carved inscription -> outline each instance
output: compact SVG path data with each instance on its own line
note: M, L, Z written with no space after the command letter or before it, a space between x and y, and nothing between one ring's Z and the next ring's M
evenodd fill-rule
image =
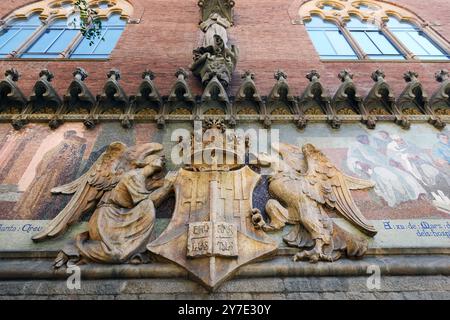
M192 223L189 225L188 244L187 256L191 258L209 257L213 256L232 257L238 257L237 229L235 225L223 222L213 223L215 222L200 222L198 223Z

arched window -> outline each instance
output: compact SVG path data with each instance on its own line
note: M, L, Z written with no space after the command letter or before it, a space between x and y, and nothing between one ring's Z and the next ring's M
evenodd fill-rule
M83 38L70 56L72 58L80 58L84 59L89 58L107 58L115 47L125 27L126 23L123 19L120 18L120 15L114 14L107 20L102 23L102 32L101 37L96 39L91 43L90 39Z
M317 16L313 16L306 24L308 32L315 47L322 59L328 59L349 60L358 58L355 52L350 45L345 37L335 23L323 20L323 19Z
M5 58L9 56L16 51L42 26L42 22L39 18L39 14L34 14L27 19L15 19L4 28L0 32L0 58Z
M371 59L394 60L404 60L405 58L386 36L376 25L363 22L356 17L352 17L350 21L347 23L346 27L367 58Z
M296 14L300 16L298 20L304 23L313 43L321 58L325 60L360 59L391 60L403 60L407 59L426 60L450 60L450 44L444 39L427 23L415 14L404 8L399 7L392 3L373 0L357 0L353 1L337 0L310 0L302 3Z
M387 23L387 27L406 48L413 53L415 57L424 60L449 60L449 54L447 53L429 38L426 34L413 24L408 22L403 22L394 17L391 17Z
M102 24L101 35L93 39L84 38L81 33L80 19L74 4L75 0L62 1L54 0L42 0L19 9L5 19L7 23L0 29L0 58L49 59L65 58L76 59L104 59L108 58L117 44L126 25L128 18L132 12L132 6L125 0L89 0L97 11ZM21 18L29 15L28 19Z
M52 22L42 33L25 51L20 57L23 58L59 58L63 56L64 52L66 52L71 44L79 33L79 23L75 26L70 22L79 20L78 16L72 16L67 19L58 19Z

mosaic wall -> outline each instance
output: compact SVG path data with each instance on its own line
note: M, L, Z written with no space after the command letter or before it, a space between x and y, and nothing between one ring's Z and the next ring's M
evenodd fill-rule
M323 124L311 124L306 130L300 131L293 126L274 125L273 130L278 128L281 142L300 145L307 143L313 143L318 147L341 169L347 174L376 182L377 187L369 192L354 192L355 199L366 217L373 220L394 219L448 219L450 214L444 198L450 194L450 155L449 130L439 131L426 124L415 124L409 132L390 124L380 124L375 131L366 129L362 124L344 125L340 130L334 130ZM51 195L50 191L53 187L70 182L87 170L111 142L118 141L131 145L152 141L163 143L166 148L169 169L174 169L174 165L170 160L170 151L175 142L171 142L171 131L184 126L179 124L174 124L161 131L153 124L138 124L132 129L124 129L118 124L111 123L102 125L93 130L88 130L81 124L73 124L67 123L54 132L45 125L34 124L19 132L12 129L8 123L0 125L0 220L52 220L67 202L69 197ZM269 197L265 178L255 192L254 201L256 207L262 208ZM170 218L173 205L172 199L159 210L158 216L162 218Z

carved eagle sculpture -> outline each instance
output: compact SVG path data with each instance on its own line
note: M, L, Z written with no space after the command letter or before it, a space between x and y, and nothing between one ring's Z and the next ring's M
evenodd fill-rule
M62 235L68 228L72 224L80 220L83 215L94 210L102 199L107 198L107 194L114 189L124 175L124 174L140 165L146 157L159 152L163 150L163 145L156 143L148 143L129 148L124 144L120 142L114 142L108 146L106 150L86 173L75 181L63 186L57 187L50 191L54 194L60 194L73 195L72 199L62 211L49 223L43 231L37 234L32 237L33 241L42 241Z
M331 261L339 259L343 253L352 257L361 257L367 250L367 241L361 237L351 234L337 226L329 217L327 212L332 211L336 212L365 234L372 237L378 232L362 214L352 197L351 190L362 190L371 188L375 186L373 182L359 179L348 176L339 171L323 153L310 144L306 144L302 149L293 145L281 144L276 148L283 160L262 154L259 158L262 165L270 165L274 172L269 181L269 190L271 195L277 199L269 200L266 206L266 211L270 219L270 224L259 225L265 230L270 231L279 230L287 224L295 225L294 230L283 239L290 246L302 248L312 248L312 250L300 252L295 256L294 260L309 259L312 263L320 260ZM306 163L306 168L302 167L302 157ZM258 211L253 214L258 215Z

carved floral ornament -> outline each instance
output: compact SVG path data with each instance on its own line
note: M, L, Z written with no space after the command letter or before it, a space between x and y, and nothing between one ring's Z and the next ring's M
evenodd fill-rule
M312 15L318 15L323 19L343 23L350 20L352 15L356 15L363 21L370 22L380 26L392 16L394 16L401 20L410 22L418 26L423 27L427 25L425 21L407 9L399 5L388 2L371 0L355 0L357 1L335 0L331 1L327 0L311 0L303 3L299 6L297 1L291 6L290 13L294 23L298 23L302 24L305 20L310 20Z
M42 0L22 7L16 10L5 18L2 22L7 23L15 19L22 19L30 17L32 14L39 13L41 20L68 18L74 13L74 6L75 0ZM115 13L119 13L123 19L130 19L133 13L133 7L127 0L88 0L89 3L98 13L99 18L106 18ZM102 4L107 4L107 7L106 7Z

